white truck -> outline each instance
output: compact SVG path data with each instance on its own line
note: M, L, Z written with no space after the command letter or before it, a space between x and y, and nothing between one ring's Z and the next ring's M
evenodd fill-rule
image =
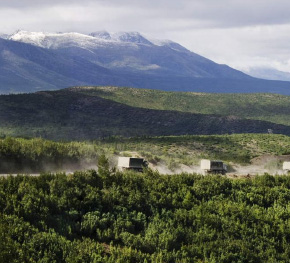
M143 159L144 158L126 157L119 157L118 162L118 169L123 171L124 170L134 170L136 171L143 172L143 168L146 167L148 167L148 162Z
M283 169L284 171L289 173L290 171L290 161L286 161L288 162L284 162L283 165Z
M200 167L204 175L209 174L221 174L225 175L227 171L227 165L222 162L223 161L216 160L212 160L202 159L200 165Z

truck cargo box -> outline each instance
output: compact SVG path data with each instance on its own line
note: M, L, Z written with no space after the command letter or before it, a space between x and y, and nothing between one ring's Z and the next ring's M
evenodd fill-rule
M143 171L143 168L148 166L148 164L143 158L127 157L119 157L118 162L118 167L120 170L133 169L131 170Z
M201 170L202 170L204 174L212 173L219 174L217 173L224 174L227 172L227 167L222 161L216 160L212 160L202 159L200 164Z
M288 171L290 171L290 161L288 162L284 162L283 165L283 170Z

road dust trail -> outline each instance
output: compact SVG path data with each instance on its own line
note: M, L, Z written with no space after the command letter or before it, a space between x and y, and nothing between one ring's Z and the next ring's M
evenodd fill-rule
M251 164L249 165L244 166L237 164L232 165L233 171L228 174L243 175L261 175L266 173L274 175L281 175L286 174L286 172L282 170L282 163L290 159L290 155L279 156L275 156L267 154L265 154L257 157L251 160Z
M159 164L157 165L149 165L149 166L152 170L156 170L161 174L173 174L190 173L197 173L199 174L203 171L201 171L199 166L189 166L182 164L178 166L180 167L171 170L164 164Z
M283 161L290 161L290 155L278 156L266 155L262 155L251 160L251 164L248 165L232 164L230 169L227 174L227 176L232 177L238 177L249 176L262 175L266 173L273 175L282 175L287 173L282 170L282 165ZM164 162L159 162L158 164L154 164L150 163L149 166L153 171L157 171L161 174L169 174L167 175L186 173L192 174L193 173L199 174L203 174L201 168L200 170L200 165L193 165L189 166L182 164L178 164L177 168L171 169ZM83 162L80 169L76 169L73 166L71 170L67 166L61 171L55 171L51 170L50 173L61 173L72 174L78 170L98 170L97 164L93 164L89 165L85 162ZM109 158L110 167L116 167L117 169L118 156L114 156ZM136 152L121 152L126 155L137 157L141 157L141 155ZM22 175L37 176L41 175L39 173L18 173ZM12 176L16 176L18 174L0 174L0 177L12 175Z
M262 175L266 173L273 175L283 175L287 173L281 169L271 168L265 168L265 165L255 165L255 164L243 166L238 164L234 164L233 166L232 164L232 171L227 172L227 175L231 176L235 175L236 176L242 176L249 175L253 176L258 175ZM182 164L177 168L172 170L168 168L169 167L164 164L160 164L156 165L152 165L148 166L153 170L157 170L160 174L173 174L188 173L192 173L203 174L201 170L199 165L191 166L184 165Z
M255 165L242 166L240 165L233 165L233 169L234 171L228 173L228 175L262 175L266 173L274 175L281 175L286 173L282 170L278 169L268 169L263 166Z

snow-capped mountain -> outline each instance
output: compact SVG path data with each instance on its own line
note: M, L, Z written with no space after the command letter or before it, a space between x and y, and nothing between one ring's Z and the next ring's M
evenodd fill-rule
M88 35L74 32L66 33L54 33L36 32L22 31L18 31L7 38L10 40L17 41L45 48L54 49L65 47L74 46L72 45L79 46L85 48L91 48L100 46L117 45L122 45L122 43L127 43L124 45L136 44L153 45L152 43L137 32L120 32L111 34L105 31L100 31L94 32Z
M88 34L83 34L75 32L63 33L30 32L20 30L11 35L0 38L0 92L23 91L64 88L69 86L86 85L107 85L126 86L167 90L218 92L272 92L290 94L290 83L259 80L251 77L226 65L221 65L190 51L177 43L169 40L163 40L149 39L137 32L124 32L110 33L106 31L98 31Z
M91 36L73 32L71 33L50 33L38 32L18 31L7 38L10 40L21 42L34 45L40 47L50 49L56 49L60 48L73 46L77 46L85 48L95 47L95 46L104 44L104 42L109 42L102 38L98 38Z
M138 32L124 32L110 33L106 31L99 31L93 32L88 35L78 33L74 32L68 33L55 33L33 32L19 30L11 35L5 35L6 39L23 42L45 48L57 49L58 48L72 46L74 45L79 46L86 48L90 48L99 46L118 45L122 45L122 43L126 45L131 43L147 45L152 46L154 45L159 46L166 46L176 50L177 51L186 52L190 51L185 48L177 43L170 40L147 39Z
M184 48L178 44L171 41L158 41L152 42L137 32L119 32L111 34L105 31L95 32L88 35L77 33L50 33L36 32L18 31L7 39L34 45L43 48L57 50L59 53L88 60L92 63L111 69L137 72L142 70L142 74L146 71L151 73L164 74L174 74L182 76L199 77L218 77L241 78L246 78L249 76L223 65L219 65Z

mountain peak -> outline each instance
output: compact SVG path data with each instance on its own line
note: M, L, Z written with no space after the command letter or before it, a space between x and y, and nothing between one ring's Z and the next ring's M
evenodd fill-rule
M33 32L21 30L20 31L16 31L14 34L10 35L8 39L10 40L22 42L30 44L44 48L56 48L64 46L78 45L82 46L88 44L86 43L90 41L95 38L94 37L75 32L62 33L60 32L56 33L40 32Z
M96 31L89 34L90 36L103 39L108 40L112 39L111 38L110 32L109 34L107 31L103 30L101 31Z
M32 44L38 46L43 47L43 45L42 43L46 35L42 32L33 32L22 30L18 30L7 38L9 39L9 40L25 42L25 43Z
M139 44L143 44L152 45L152 44L149 40L144 37L138 32L117 32L112 35L112 39L117 40L123 42L127 42Z

